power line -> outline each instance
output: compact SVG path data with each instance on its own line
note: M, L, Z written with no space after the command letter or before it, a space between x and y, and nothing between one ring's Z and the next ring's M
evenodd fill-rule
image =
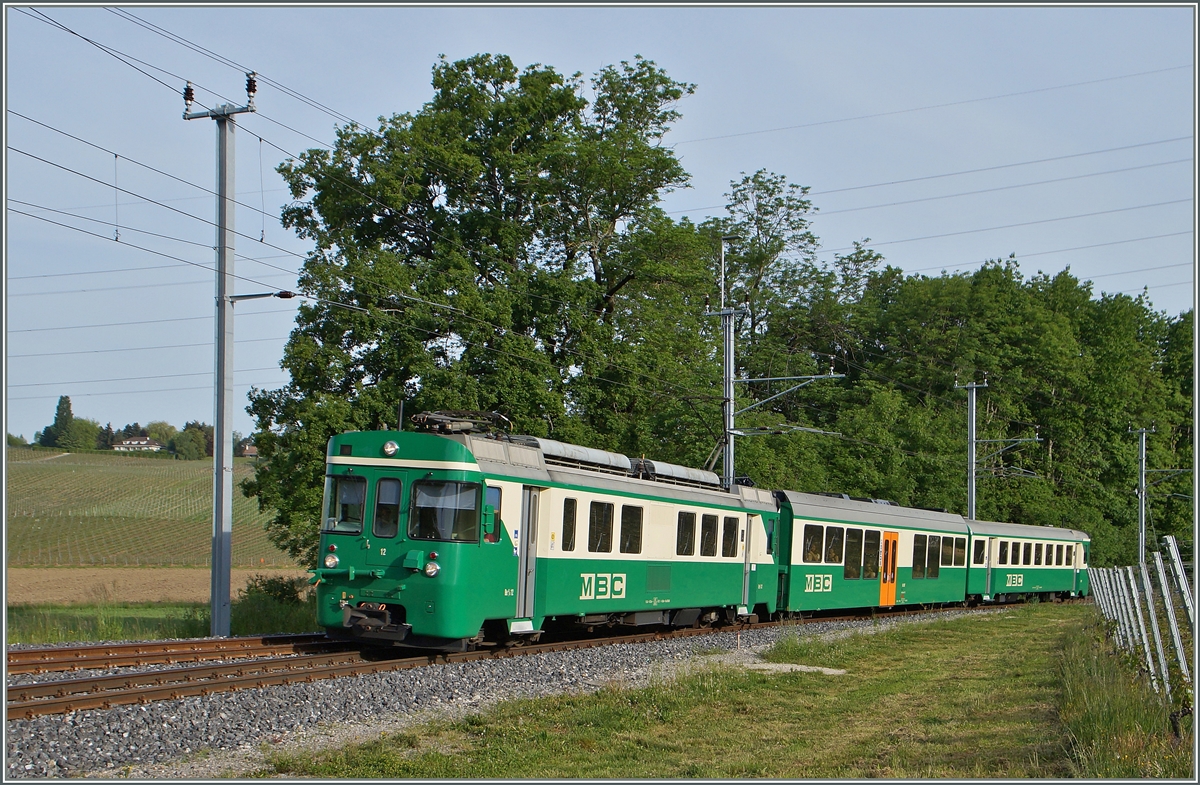
M35 358L84 354L92 354L135 351L144 351L170 349L202 347L213 347L212 341L195 343L142 347L130 347L106 349L93 349L57 352L41 352L26 354L9 354L8 359L23 358ZM242 343L263 342L287 340L288 336L273 338L243 339L234 340L234 343Z
M1092 244L1048 251L1044 251L1029 253L1017 254L1018 260L1032 257L1122 244L1192 234L1191 230L1183 231L1101 243ZM905 272L912 273L924 272L932 270L943 270L948 269L946 265L940 265L935 267L918 268ZM955 266L954 269L985 263L991 261L986 259Z
M185 373L157 375L122 377L107 379L101 379L62 381L35 383L8 384L8 388L19 388L24 387L103 383L121 381L129 381L197 376L213 376L213 370L204 372ZM273 370L279 370L278 366L261 368L241 369L235 372L244 373Z
M113 395L131 395L151 393L205 390L212 392L212 385L201 386L153 389L139 389L84 393L72 393L70 397L74 398L108 396ZM50 400L61 396L57 393L50 394L7 398L8 401L29 400ZM266 382L254 382L250 383L238 382L234 387L255 387Z
M38 328L27 328L8 331L8 334L83 329L95 329L122 326L135 326L190 321L211 320L215 317L211 314L206 316L186 317L175 317L164 319L130 321L124 322ZM239 318L282 313L281 311L250 311L239 315Z
M931 105L807 123L761 130L734 133L675 142L674 145L695 143L782 131L801 129L820 126L896 115L1001 99L1114 81L1179 70L1194 68L1192 63L1140 72L1002 94Z

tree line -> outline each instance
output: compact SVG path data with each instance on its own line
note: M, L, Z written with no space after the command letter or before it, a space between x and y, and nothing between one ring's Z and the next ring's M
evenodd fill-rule
M164 421L151 421L145 427L136 422L115 430L110 422L101 427L98 421L74 416L69 395L59 397L53 422L34 434L33 444L71 451L112 450L124 440L136 437L146 437L152 439L177 458L185 460L198 460L213 456L214 427L201 421L187 421L182 430ZM246 447L253 444L253 436L245 437L234 431L235 456L243 456ZM8 446L18 446L26 443L22 437L7 434Z
M603 68L588 81L538 64L520 71L503 55L479 55L433 66L433 97L418 111L381 119L378 128L341 127L333 149L311 149L279 166L295 201L283 211L285 224L316 245L301 270L300 287L314 298L301 306L282 361L292 380L280 389L250 391L261 461L244 491L275 512L268 531L277 544L310 564L315 556L326 441L339 431L393 427L401 401L408 411L455 409L499 411L512 420L514 431L694 466L717 462L722 407L719 266L720 238L728 236L727 297L736 308L737 376L748 379L837 374L788 392L793 381L735 385L739 415L738 425L762 434L739 440L736 473L763 487L845 493L964 513L966 497L966 397L959 384L988 381L979 398L979 439L1029 439L1012 450L981 449L978 518L1079 528L1093 536L1095 564L1130 563L1135 555L1137 428L1151 427L1149 465L1159 471L1150 504L1152 533L1191 538L1190 478L1167 472L1192 466L1192 315L1155 313L1146 296L1098 295L1070 272L1024 277L1015 258L992 260L973 272L905 276L864 241L821 261L808 189L764 169L732 180L724 216L697 223L665 214L660 196L689 183L682 164L662 139L694 85L674 80L646 58Z

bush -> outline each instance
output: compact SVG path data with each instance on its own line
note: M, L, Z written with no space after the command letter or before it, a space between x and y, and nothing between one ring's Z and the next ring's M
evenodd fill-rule
M244 635L315 632L319 630L316 621L316 596L304 577L267 576L259 574L251 577L246 586L232 603L230 622L232 635Z
M308 586L307 579L303 577L271 576L260 574L256 574L248 580L246 588L239 592L239 599L246 599L255 594L266 596L283 605L300 606L304 601L302 594L312 593L312 589Z

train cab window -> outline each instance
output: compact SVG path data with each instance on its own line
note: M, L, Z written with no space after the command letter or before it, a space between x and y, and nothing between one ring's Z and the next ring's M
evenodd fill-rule
M973 556L972 563L976 565L980 565L984 564L986 553L987 540L977 538L973 542ZM1004 547L1004 543L1001 543L1001 553L1005 553Z
M954 552L954 538L950 537L942 537L940 556L940 562L941 566L953 566Z
M1039 566L1042 564L1043 548L1043 543L1036 543L1034 547L1034 564Z
M926 578L933 579L939 577L939 551L941 543L944 537L930 535L928 545L928 555L926 567Z
M490 533L485 533L483 538L484 542L493 543L499 542L501 534L501 511L502 489L497 487L485 486L485 505L490 505L493 510L494 518L493 531Z
M701 515L700 556L716 556L716 550L718 531L718 517L715 515L706 515Z
M803 553L803 561L806 563L821 563L821 558L824 530L822 526L809 524L804 526Z
M692 556L695 552L695 542L696 514L692 512L680 512L678 516L677 531L677 555Z
M1008 561L1008 557L1009 545L1008 541L1000 541L999 546L998 565L1007 565Z
M1023 566L1029 566L1032 562L1032 543L1026 542L1023 549Z
M1063 566L1064 549L1064 545L1060 543L1056 547L1055 566Z
M577 500L573 498L566 498L564 502L562 529L562 543L561 547L564 552L570 552L575 550L576 534Z
M614 505L610 503L598 502L593 501L590 506L588 548L588 552L611 552Z
M401 483L398 479L385 478L378 481L376 488L376 505L372 529L374 536L384 538L394 538L398 532Z
M740 523L740 519L735 517L724 517L724 523L722 541L722 557L736 557L738 548L738 534Z
M878 579L878 572L880 557L880 532L868 530L864 533L862 579L873 580Z
M862 543L863 531L859 529L846 529L845 550L845 559L843 577L851 580L860 578L862 573Z
M418 539L463 542L478 542L480 517L478 506L481 485L474 483L427 480L415 483L412 487L412 511L409 517L408 534L411 539Z
M347 475L327 476L325 489L326 507L326 514L322 524L322 531L335 533L358 534L362 533L367 483L365 478Z
M769 556L774 553L774 543L775 523L774 519L766 519L764 523L766 534L766 552Z
M966 538L955 538L954 543L954 566L958 567L962 566L966 566Z
M622 510L619 548L621 553L641 553L642 547L642 536L643 508L639 507L623 505Z
M824 561L828 564L841 564L843 559L844 528L831 526L826 527Z
M925 570L927 539L927 535L914 535L913 545L912 566L912 579L921 579L925 577Z
M1066 548L1065 555L1065 566L1072 566L1075 547L1073 543Z

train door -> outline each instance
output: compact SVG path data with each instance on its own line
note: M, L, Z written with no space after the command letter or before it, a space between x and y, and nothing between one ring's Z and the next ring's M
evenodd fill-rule
M1079 567L1080 561L1079 546L1076 544L1070 544L1066 547L1075 551L1071 560L1073 568L1072 596L1076 596L1080 590L1079 581ZM1070 557L1072 554L1068 554Z
M744 555L743 580L743 588L741 604L744 609L742 613L748 613L750 605L750 589L752 558L751 538L754 530L755 516L747 516L742 535Z
M520 529L518 533L518 574L517 597L517 618L530 619L534 616L538 507L540 489L525 485L522 490L522 507Z
M882 563L880 571L880 607L887 607L895 605L898 544L898 532L883 531Z
M403 545L406 532L406 517L401 500L403 492L407 489L407 473L390 471L384 476L380 476L373 484L373 494L369 497L374 505L370 511L370 523L364 530L362 547L366 550L365 561L367 565L387 567L395 563L405 555L400 550Z
M985 578L984 595L985 599L990 599L992 594L992 587L993 573L992 569L993 559L993 554L996 548L997 538L989 537L987 540L987 546L984 553L984 560L983 567Z

